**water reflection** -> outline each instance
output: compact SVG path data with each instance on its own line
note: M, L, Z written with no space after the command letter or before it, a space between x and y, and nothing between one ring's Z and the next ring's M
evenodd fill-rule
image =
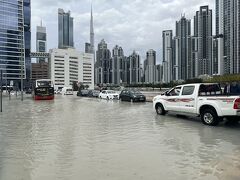
M239 154L240 145L239 136L240 127L230 127L223 125L216 127L203 126L199 119L177 117L173 115L157 116L153 110L151 103L133 103L86 98L58 96L54 101L40 101L36 102L27 98L23 103L18 100L4 101L5 111L0 116L0 179L9 179L14 180L21 179L28 180L32 179L37 180L43 179L47 180L62 179L76 180L81 179L88 179L92 180L99 179L107 180L118 179L189 179L217 179L221 177L232 179L226 172L239 172L240 159Z

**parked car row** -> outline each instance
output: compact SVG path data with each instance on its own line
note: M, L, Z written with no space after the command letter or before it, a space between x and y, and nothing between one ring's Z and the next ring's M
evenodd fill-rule
M94 97L102 99L113 100L129 101L132 102L145 102L146 100L146 98L141 92L133 90L122 90L120 94L112 90L104 90L100 92L101 91L93 90L80 90L77 94L77 96L86 97Z

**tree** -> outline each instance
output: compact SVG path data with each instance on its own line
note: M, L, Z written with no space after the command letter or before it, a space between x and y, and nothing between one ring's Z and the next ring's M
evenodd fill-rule
M74 91L78 91L78 87L79 89L78 84L75 80L72 85L73 92Z

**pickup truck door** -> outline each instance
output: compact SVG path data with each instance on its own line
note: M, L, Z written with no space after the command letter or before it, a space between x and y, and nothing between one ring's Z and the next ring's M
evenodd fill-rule
M166 98L165 97L165 102L166 110L177 111L179 108L179 101L181 89L183 87L179 86L174 88L168 92Z
M181 94L179 100L180 106L179 108L181 112L186 113L195 113L196 111L196 97L195 97L197 93L197 89L196 86L192 85L186 85L188 86L183 86Z

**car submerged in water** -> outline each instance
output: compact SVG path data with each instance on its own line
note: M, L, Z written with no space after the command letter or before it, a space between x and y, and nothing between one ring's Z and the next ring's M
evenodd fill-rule
M82 90L81 90L77 92L77 96L86 97L88 96L89 90L84 89Z
M88 97L94 97L98 98L100 93L100 91L96 90L89 90L88 95Z
M141 92L133 90L122 90L119 96L119 99L122 101L138 102L145 102L146 100L146 98Z
M112 90L102 90L104 91L100 92L99 97L101 99L106 99L108 100L113 99L111 100L116 99L118 100L119 98L119 94Z

